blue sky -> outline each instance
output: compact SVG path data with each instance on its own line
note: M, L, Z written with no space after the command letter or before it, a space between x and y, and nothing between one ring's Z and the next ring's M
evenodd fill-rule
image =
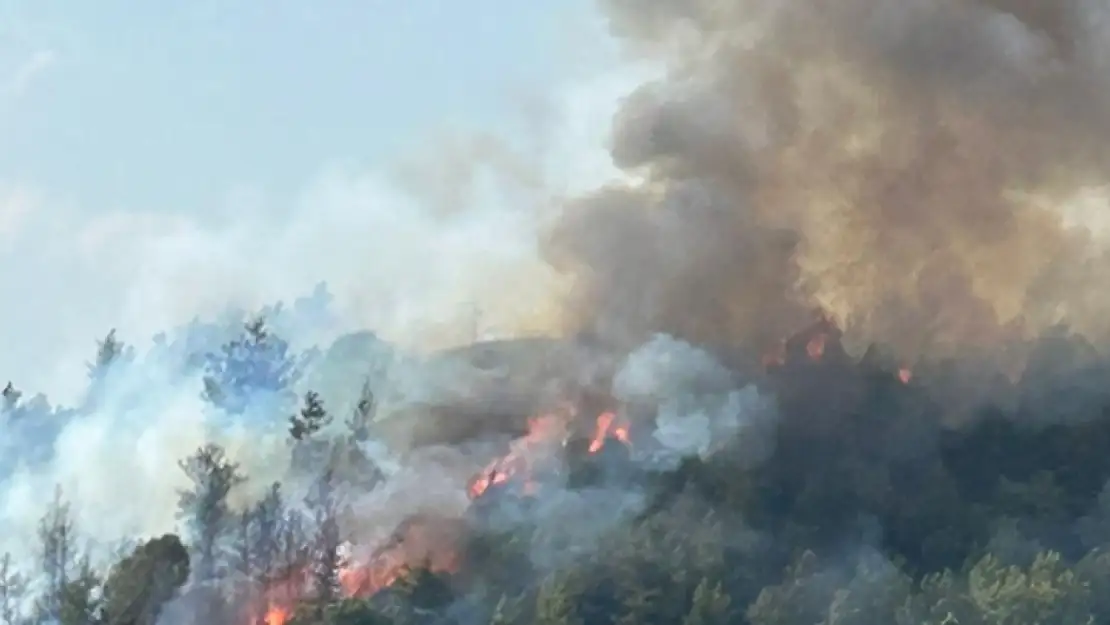
M501 283L539 288L535 221L524 217L570 183L607 176L604 133L615 102L635 83L626 63L619 63L589 0L405 0L364 0L138 3L119 0L0 0L0 292L13 295L0 304L0 378L15 378L25 387L52 391L61 379L75 383L97 337L113 326L137 342L160 328L231 304L248 305L305 292L318 280L329 280L352 324L384 325L403 333L451 314L442 311L504 296L489 289L493 271L502 273ZM466 217L432 216L430 204L468 208Z
M491 125L516 92L537 91L583 71L589 0L468 0L408 0L401 2L362 0L217 2L137 3L120 0L36 0L1 4L0 58L13 76L0 131L0 176L61 191L86 203L152 210L194 210L211 205L231 187L248 184L274 189L303 181L323 162L340 158L371 164L396 152L431 125Z

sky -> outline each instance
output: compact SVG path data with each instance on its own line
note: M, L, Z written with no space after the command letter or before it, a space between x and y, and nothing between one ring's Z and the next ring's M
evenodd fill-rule
M405 0L358 0L152 3L148 6L120 0L0 0L0 291L0 375L26 389L63 397L74 390L97 339L113 326L136 343L168 325L233 304L248 305L307 292L316 281L327 279L352 322L408 329L471 296L459 266L492 267L517 284L535 283L521 267L535 262L534 220L521 215L559 189L592 184L608 175L603 139L612 108L639 76L616 52L588 0ZM412 272L411 288L395 283Z

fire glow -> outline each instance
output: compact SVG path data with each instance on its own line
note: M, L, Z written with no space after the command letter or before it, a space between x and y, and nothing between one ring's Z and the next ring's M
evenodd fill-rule
M493 486L505 484L512 480L520 484L524 495L534 495L537 487L534 477L536 459L550 457L551 450L564 444L567 439L571 417L555 414L546 414L529 420L528 431L525 435L512 443L508 454L491 462L470 484L467 491L471 499L478 499ZM601 451L609 440L615 440L625 445L630 445L630 431L628 422L614 412L608 411L597 416L588 449L591 455Z
M457 549L458 528L451 524L450 520L422 517L407 520L386 544L366 560L346 563L338 571L339 591L346 598L369 598L392 586L414 565L427 566L430 572L452 574L460 569L460 558ZM286 625L300 599L308 594L308 570L297 570L292 580L276 583L265 590L259 609L253 612L253 617L246 620L247 625Z

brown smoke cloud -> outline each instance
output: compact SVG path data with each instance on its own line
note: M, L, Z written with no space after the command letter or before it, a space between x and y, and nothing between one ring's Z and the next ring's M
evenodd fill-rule
M569 304L571 330L588 330L631 342L659 330L687 339L763 346L802 326L817 305L829 311L855 340L884 342L907 356L945 353L1034 335L1062 321L1095 338L1106 336L1104 283L1110 275L1103 245L1085 227L1066 224L1065 209L1074 198L1110 183L1110 4L1097 0L599 0L615 34L636 50L666 61L666 76L629 96L614 121L613 160L643 183L614 185L568 203L545 243L550 263L576 280Z

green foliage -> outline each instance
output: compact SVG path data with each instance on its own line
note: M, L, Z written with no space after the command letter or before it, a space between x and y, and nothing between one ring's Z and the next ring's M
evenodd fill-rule
M37 618L60 620L63 616L74 618L74 610L79 610L83 607L80 593L84 588L82 576L87 573L87 562L77 553L75 526L69 503L63 498L60 487L55 490L54 498L38 526L40 573L46 587L38 599L35 611ZM76 602L74 606L68 604Z
M347 599L338 601L329 605L320 613L312 608L299 609L287 625L394 625L394 620L383 614L369 599Z
M156 625L163 607L185 583L189 576L189 554L177 535L164 535L140 544L134 551L113 566L104 585L103 600L103 611L105 620L113 625Z
M228 502L228 496L232 490L247 479L240 473L238 464L227 459L225 452L219 445L210 443L201 447L191 456L181 461L179 465L191 483L188 489L179 491L179 514L190 533L197 559L195 563L195 573L203 580L213 579L218 574L221 540L231 528L234 521Z
M419 610L430 611L440 610L450 604L454 599L454 594L448 581L443 575L433 572L429 564L424 564L408 568L393 585L391 590L406 603Z
M134 350L117 337L116 329L111 329L107 334L104 339L97 341L97 348L94 360L86 365L87 373L90 380L94 382L102 380L114 365L126 360L130 360L134 355Z
M280 599L296 606L290 625L416 625L484 622L497 625L1064 625L1110 622L1110 398L1069 404L1070 424L1032 425L1032 412L1051 409L1041 397L1006 407L988 406L960 427L942 426L948 416L923 388L899 382L875 361L812 374L819 383L798 389L808 378L777 380L781 412L766 462L749 459L750 441L724 443L711 457L689 457L666 467L640 465L632 450L614 444L608 456L567 444L566 489L549 499L497 494L473 503L466 513L467 534L458 545L460 570L447 574L413 562L394 583L371 597L346 597L341 582L343 523L358 524L347 494L361 495L377 487L383 476L362 445L374 436L375 387L365 382L357 401L328 406L354 407L343 434L327 436L332 419L320 394L309 390L289 426L294 505L287 506L279 483L258 500L233 509L230 495L247 477L217 444L205 445L180 463L189 484L179 495L184 542L171 534L143 542L99 576L75 541L74 519L60 492L40 526L34 618L63 625L157 625L177 597L196 621L245 625L247 608ZM218 390L283 390L289 380L288 355L261 323L253 323L208 373L223 376ZM16 607L29 597L28 579L0 559L0 625L25 625ZM89 372L105 370L125 349L110 332ZM3 393L3 411L24 410L19 391L9 384ZM626 497L637 502L628 512L615 504ZM367 371L347 372L362 385Z
M303 441L312 437L331 422L331 418L324 406L320 395L314 391L307 391L303 400L303 406L298 414L291 416L289 430L290 436L296 441Z
M0 559L0 625L16 625L21 621L19 604L27 590L27 579L14 567L10 553L5 553Z
M572 581L572 575L550 575L541 585L535 600L534 615L532 621L537 625L586 625L579 615L575 599L578 592Z
M696 587L689 612L683 620L683 625L728 625L733 622L731 599L724 590L720 582L711 583L707 577Z
M59 625L88 625L95 622L100 618L102 605L100 594L102 581L99 576L92 568L87 558L81 561L75 576L67 581L61 588L58 614L57 618Z
M1059 553L1046 552L1038 555L1028 568L1002 565L993 555L987 555L972 567L968 574L970 595L984 622L990 625L1016 625L1028 623L1074 623L1080 625L1094 622L1087 587L1080 578L1063 563Z

